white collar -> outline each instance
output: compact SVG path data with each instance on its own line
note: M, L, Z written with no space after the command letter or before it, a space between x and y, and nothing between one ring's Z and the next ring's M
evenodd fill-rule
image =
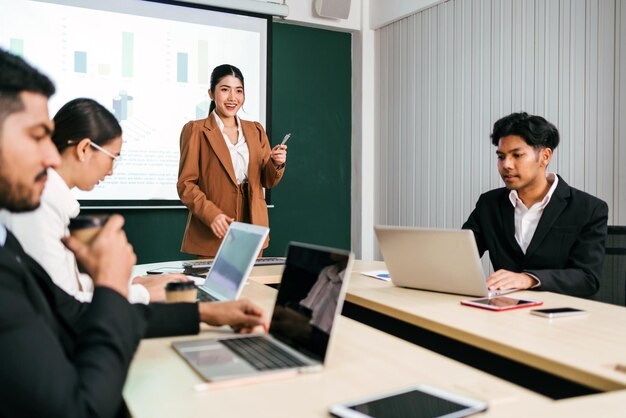
M221 131L223 132L225 126L223 122L215 110L212 112L220 130ZM242 130L241 129L241 121L239 117L240 116L235 115L238 131Z
M80 205L78 201L74 196L69 188L61 176L53 168L47 169L48 179L44 193L48 194L55 207L58 207L71 218L76 217L80 211Z
M558 176L554 173L550 172L546 174L547 183L551 183L551 186L547 193L541 201L534 205L540 204L540 208L544 208L549 202L557 186L558 182ZM516 207L518 201L521 202L521 200L516 190L511 190L509 194L509 199L513 207Z
M0 222L0 247L2 247L5 245L7 236L7 230L5 226Z

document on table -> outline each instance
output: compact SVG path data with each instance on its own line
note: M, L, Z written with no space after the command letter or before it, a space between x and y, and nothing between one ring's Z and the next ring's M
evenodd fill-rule
M366 271L361 273L361 274L378 279L385 281L389 281L390 279L390 275L388 271L384 270L375 270L373 271Z

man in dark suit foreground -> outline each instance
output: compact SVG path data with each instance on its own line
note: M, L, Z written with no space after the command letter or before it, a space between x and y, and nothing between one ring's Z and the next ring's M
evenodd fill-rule
M92 304L80 303L55 285L42 267L26 254L15 237L0 223L0 377L4 390L0 391L0 416L15 417L110 417L127 415L121 395L129 364L141 337L198 333L200 320L211 325L230 325L237 330L246 332L263 323L261 310L247 301L214 303L137 306L127 302L128 282L136 257L122 229L123 219L119 216L112 216L92 244L88 246L69 238L66 243L94 280L96 286ZM54 127L48 115L47 101L55 90L51 81L19 58L0 49L0 207L13 211L28 211L37 207L46 181L46 170L59 164L60 158L50 137Z
M488 251L495 272L486 279L489 289L532 289L549 291L577 296L590 296L598 291L604 256L604 246L607 234L608 206L602 200L569 186L560 176L546 172L554 151L559 143L559 134L556 127L543 118L522 113L514 113L495 122L491 138L493 145L497 146L498 170L506 187L489 191L480 196L475 208L462 228L473 230L480 255Z

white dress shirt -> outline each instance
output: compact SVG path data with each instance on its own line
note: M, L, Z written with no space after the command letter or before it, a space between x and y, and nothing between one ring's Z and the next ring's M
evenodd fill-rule
M33 211L20 213L12 213L5 210L0 211L0 220L16 237L26 252L44 268L55 284L78 300L84 302L91 301L94 290L94 284L90 276L78 271L74 254L65 247L61 239L69 234L68 226L70 219L77 216L80 210L79 202L74 198L66 183L56 171L48 168L48 177L39 208ZM136 303L149 303L149 294L145 286L134 284L129 287L129 301Z
M212 113L219 127L229 151L236 177L237 183L240 184L247 180L248 176L249 156L249 150L241 126L241 122L238 116L236 115L238 132L238 140L236 144L233 144L228 136L224 131L224 125L220 118L214 110Z
M1 221L0 222L0 245L2 248L5 244L7 236L7 232L5 227Z
M534 204L528 209L519 197L517 192L513 189L509 194L509 198L514 208L515 239L525 254L532 239L545 208L549 202L558 184L558 178L555 173L547 173L546 177L551 186L546 195L541 201Z

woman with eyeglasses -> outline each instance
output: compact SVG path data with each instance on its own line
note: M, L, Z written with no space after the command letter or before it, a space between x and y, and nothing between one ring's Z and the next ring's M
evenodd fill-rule
M79 98L66 103L53 117L55 128L52 138L61 156L61 165L47 171L48 179L41 200L41 206L35 211L19 214L2 211L0 218L19 240L27 253L43 266L57 285L80 301L90 301L93 294L93 281L89 276L78 271L74 254L63 246L61 238L69 234L68 227L70 220L78 215L80 210L79 203L70 191L75 187L84 191L92 190L100 181L113 174L114 165L119 160L122 146L122 128L112 113L92 99ZM164 284L174 280L188 280L183 274L135 277L129 291L129 301L139 303L164 300Z

